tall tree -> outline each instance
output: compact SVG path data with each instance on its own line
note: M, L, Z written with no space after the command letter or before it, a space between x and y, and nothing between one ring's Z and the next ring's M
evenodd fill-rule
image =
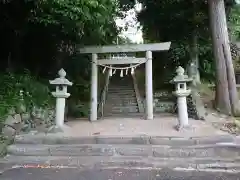
M232 114L236 114L238 110L238 105L239 101L238 96L236 85L234 69L232 61L230 45L226 16L225 8L225 4L224 0L208 0L209 8L210 22L212 33L212 40L213 44L214 56L216 63L217 70L216 75L216 102L217 108L227 113Z

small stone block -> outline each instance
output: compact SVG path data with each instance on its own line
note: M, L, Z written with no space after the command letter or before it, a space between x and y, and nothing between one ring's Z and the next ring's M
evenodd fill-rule
M141 137L140 136L138 137L97 137L97 143L100 144L148 144L149 142L149 138L147 137L143 137L145 136Z
M121 156L141 156L139 157L148 156L152 156L153 152L152 154L152 150L151 147L146 147L142 146L144 147L133 147L129 148L125 147L119 148L116 149L117 153Z
M167 137L169 138L165 137L151 137L150 142L150 144L157 145L161 145L176 146L186 146L195 145L195 141L191 139L183 138L175 137L177 138Z
M196 142L196 144L213 144L230 142L234 142L234 137L233 137L230 135L220 135L216 136L212 136L200 137L194 138Z
M114 148L110 147L97 147L89 145L81 146L82 145L71 146L67 146L63 145L63 146L54 147L50 148L51 155L54 156L113 156L114 154Z
M191 131L195 129L195 128L189 125L185 126L183 126L179 124L174 127L177 131Z
M56 142L55 140L56 144L96 144L97 142L95 137L61 137L59 138L55 138Z

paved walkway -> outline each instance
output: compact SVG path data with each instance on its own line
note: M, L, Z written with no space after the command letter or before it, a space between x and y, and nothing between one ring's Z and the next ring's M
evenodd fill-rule
M154 120L146 120L139 118L106 118L103 120L99 120L95 122L90 122L86 119L79 119L70 121L66 123L70 128L66 131L68 135L75 136L91 136L95 135L108 136L134 136L138 135L157 136L164 136L187 137L194 137L223 135L227 134L227 133L217 129L213 127L211 123L203 121L197 120L189 119L189 122L192 128L188 130L178 131L174 128L177 123L177 118L173 116L165 115L160 116L155 116Z

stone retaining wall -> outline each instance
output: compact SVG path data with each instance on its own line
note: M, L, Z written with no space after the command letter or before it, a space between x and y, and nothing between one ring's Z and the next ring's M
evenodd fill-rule
M177 112L177 99L174 97L169 92L163 91L159 91L161 92L156 92L154 95L154 112L157 113L165 112L168 113L172 113L176 114ZM189 117L190 118L198 120L205 120L205 117L206 115L204 106L202 102L199 94L197 88L193 87L192 88L192 93L187 98L188 113Z

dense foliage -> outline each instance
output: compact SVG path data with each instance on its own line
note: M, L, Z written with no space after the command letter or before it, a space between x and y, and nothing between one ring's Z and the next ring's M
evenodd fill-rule
M14 102L18 102L18 98L19 89L24 88L31 93L35 103L39 101L33 97L39 97L39 99L47 99L48 95L47 90L42 91L40 90L48 88L48 80L56 77L57 72L61 67L65 68L68 74L68 78L75 84L70 90L72 94L72 99L76 99L76 101L85 101L89 93L89 76L90 62L86 56L80 56L77 52L77 48L82 45L103 44L110 44L117 39L115 38L119 31L115 23L115 18L120 15L118 7L119 5L117 0L78 0L74 1L68 0L54 0L50 1L44 0L7 0L5 1L0 1L0 16L1 24L0 28L1 60L1 66L0 71L2 72L0 77L2 85L7 85L0 90L1 102L3 104L7 103L14 106ZM23 74L26 68L29 72L28 75ZM6 111L5 104L0 107ZM37 93L44 93L45 98ZM45 79L43 84L37 83ZM15 87L20 83L22 87ZM37 87L38 91L31 92L30 90L36 90Z
M57 0L49 1L45 0L19 1L14 0L6 2L1 2L0 6L1 32L1 39L5 40L0 42L4 48L1 52L2 56L2 62L5 65L1 67L3 71L7 68L16 70L20 70L23 68L27 68L33 73L37 75L46 76L50 72L55 73L58 68L62 66L63 60L66 59L76 50L76 46L80 44L102 44L111 43L117 34L117 28L115 24L114 19L117 14L117 2L110 0L79 0L75 1L65 0Z
M142 23L145 38L153 42L168 41L172 42L170 53L168 55L161 53L155 53L155 57L162 59L155 63L156 72L165 72L165 77L169 77L177 65L181 65L185 67L191 59L191 47L193 44L193 40L196 36L198 50L199 64L199 68L202 78L209 80L214 79L215 73L215 67L212 55L212 47L210 39L211 39L207 1L201 1L193 0L189 1L179 0L163 0L159 1L149 0L139 0L139 2L143 4L144 9L138 14L138 20ZM237 39L239 35L238 18L240 13L239 10L239 6L234 5L233 1L228 0L226 3L227 14L229 19L230 26L230 32L235 35L236 39Z
M37 81L31 76L30 76L29 72L25 72L24 74L20 75L18 75L10 73L1 74L0 77L0 81L1 85L0 90L0 123L4 121L9 113L12 111L16 114L23 105L25 109L23 113L28 112L30 112L32 108L36 107L39 108L53 108L53 99L47 86L42 82Z
M239 41L240 39L240 17L239 19L240 11L240 6L238 5L236 6L235 6L231 9L229 13L230 13L229 16L229 27L231 34L231 39L233 39L235 41Z

